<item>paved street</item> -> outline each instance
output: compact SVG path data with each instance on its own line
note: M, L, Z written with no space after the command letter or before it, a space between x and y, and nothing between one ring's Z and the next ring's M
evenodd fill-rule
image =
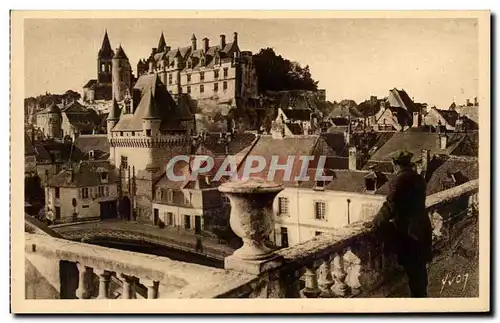
M180 229L174 228L161 228L148 224L119 220L109 220L97 222L74 224L76 225L58 227L54 229L68 239L90 239L94 237L104 237L135 241L143 241L160 245L164 245L172 248L207 256L208 257L223 260L225 256L232 254L234 250L227 245L218 243L217 239L206 237L201 237L202 241L203 251L196 250L196 237L194 233L190 233Z

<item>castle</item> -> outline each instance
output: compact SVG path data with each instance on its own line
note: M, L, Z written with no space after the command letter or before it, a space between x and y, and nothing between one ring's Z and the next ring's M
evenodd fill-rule
M205 104L216 106L225 105L230 109L257 95L257 79L251 52L240 52L236 32L232 42L226 42L225 34L220 36L220 44L211 47L208 38L204 38L202 47L198 49L195 34L191 40L191 46L174 48L169 47L162 32L157 48L153 48L148 59L140 59L137 65L137 78L134 77L129 59L120 44L114 52L111 48L107 31L97 56L97 79L90 80L84 88L84 102L94 102L100 100L111 100L111 105L107 121L107 128L110 151L110 162L120 170L120 204L119 208L121 216L150 218L154 187L152 186L165 171L165 166L169 159L176 155L191 153L192 137L195 133L195 114ZM131 212L135 208L136 214Z

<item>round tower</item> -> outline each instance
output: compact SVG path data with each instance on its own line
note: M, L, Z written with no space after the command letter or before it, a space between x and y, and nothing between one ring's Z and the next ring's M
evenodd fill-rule
M156 137L160 132L161 119L156 103L156 101L153 94L153 90L147 94L147 100L149 101L147 106L148 106L146 113L142 120L143 128L143 132L146 137Z
M130 93L132 77L132 70L128 58L125 53L123 49L120 44L112 60L112 85L113 97L117 102L121 102L125 97L126 93Z
M46 133L47 137L52 138L57 138L61 137L61 126L62 122L61 111L54 102L48 107L47 114L47 129Z
M115 99L114 97L112 100L112 105L110 109L110 111L107 118L107 136L109 140L112 137L111 132L119 120L121 112Z

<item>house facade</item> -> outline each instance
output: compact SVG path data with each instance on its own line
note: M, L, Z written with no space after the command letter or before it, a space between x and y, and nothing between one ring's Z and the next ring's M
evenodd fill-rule
M114 168L106 161L85 161L67 169L66 168L50 179L46 187L46 217L54 223L72 222L93 219L111 219L117 217L118 183L117 175Z

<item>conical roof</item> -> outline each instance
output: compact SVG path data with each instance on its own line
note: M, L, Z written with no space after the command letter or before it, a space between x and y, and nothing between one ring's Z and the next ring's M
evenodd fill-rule
M121 112L115 99L114 97L112 101L112 106L108 115L107 120L118 120L120 116Z
M109 59L113 58L114 54L108 36L107 31L105 31L105 33L103 41L101 47L98 54L98 58L102 58Z
M116 59L127 59L128 61L128 58L123 49L121 45L120 44L116 52L116 53L113 58Z
M166 43L163 32L162 31L159 41L158 46L157 48L158 52L162 52L166 51Z
M145 95L149 95L150 96L146 98L149 100L147 108L146 113L143 118L144 119L160 119L160 115L157 106L156 101L153 94L153 89L150 89L152 90Z

